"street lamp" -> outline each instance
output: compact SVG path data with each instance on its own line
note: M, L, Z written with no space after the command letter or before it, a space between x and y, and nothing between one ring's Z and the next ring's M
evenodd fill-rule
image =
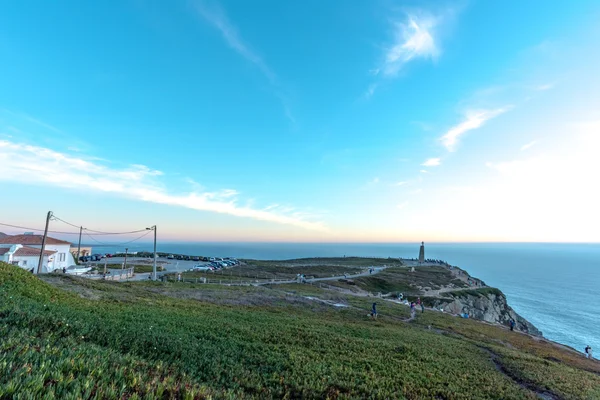
M157 235L157 226L155 225L149 228L146 228L146 230L153 230L154 232L154 252L153 271L153 280L156 281L157 279L157 268L156 263L157 255L156 251Z

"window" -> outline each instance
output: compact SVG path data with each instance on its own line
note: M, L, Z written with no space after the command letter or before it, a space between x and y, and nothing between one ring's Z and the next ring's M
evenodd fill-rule
M27 267L27 260L22 260L22 264L21 265L25 267L26 265Z
M19 261L12 261L12 265L18 266L19 265Z
M59 262L64 262L66 258L65 256L67 255L64 253L60 253L59 256Z

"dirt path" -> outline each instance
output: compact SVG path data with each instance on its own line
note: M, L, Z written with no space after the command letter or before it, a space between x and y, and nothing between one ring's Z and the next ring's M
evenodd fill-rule
M388 267L374 267L373 272L365 271L358 274L348 274L336 276L320 278L309 278L305 279L305 283L311 283L329 281L333 280L348 279L352 279L360 277L375 275ZM298 279L291 279L289 280L276 281L270 282L270 281L254 283L254 285L260 286L261 285L287 284L298 283Z

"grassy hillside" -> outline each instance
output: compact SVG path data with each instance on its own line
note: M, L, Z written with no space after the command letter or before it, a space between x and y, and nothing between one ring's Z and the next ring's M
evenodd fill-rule
M380 273L372 276L367 276L353 279L354 285L349 285L343 282L333 283L334 285L352 290L353 289L361 289L373 293L380 293L400 292L405 295L416 296L422 294L422 288L438 289L450 283L454 284L457 288L468 287L464 282L454 278L449 270L441 266L424 266L416 269L412 273L408 268L402 267L396 267L388 268Z
M71 277L49 277L50 284L18 268L0 262L0 398L206 398L293 398L536 399L536 392L567 399L600 399L600 367L596 363L546 342L484 324L427 311L408 324L406 308L395 304L379 302L381 317L375 322L365 316L372 300L366 298L350 297L306 285L265 288L180 284L97 282ZM347 307L334 307L332 303L343 303Z

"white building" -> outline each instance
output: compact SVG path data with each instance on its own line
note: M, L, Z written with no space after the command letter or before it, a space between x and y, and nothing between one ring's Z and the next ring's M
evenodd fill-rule
M27 235L16 235L0 237L0 260L20 267L29 270L33 269L37 273L42 240L42 235ZM71 243L63 240L47 237L44 250L44 256L42 264L42 272L51 272L57 269L67 268L71 265L76 264L70 251Z
M33 272L37 272L38 262L39 264L40 249L21 245L20 243L7 248L0 248L0 260L27 270L33 270ZM57 251L44 250L44 254L43 265L47 266L49 262L48 259L54 255Z

